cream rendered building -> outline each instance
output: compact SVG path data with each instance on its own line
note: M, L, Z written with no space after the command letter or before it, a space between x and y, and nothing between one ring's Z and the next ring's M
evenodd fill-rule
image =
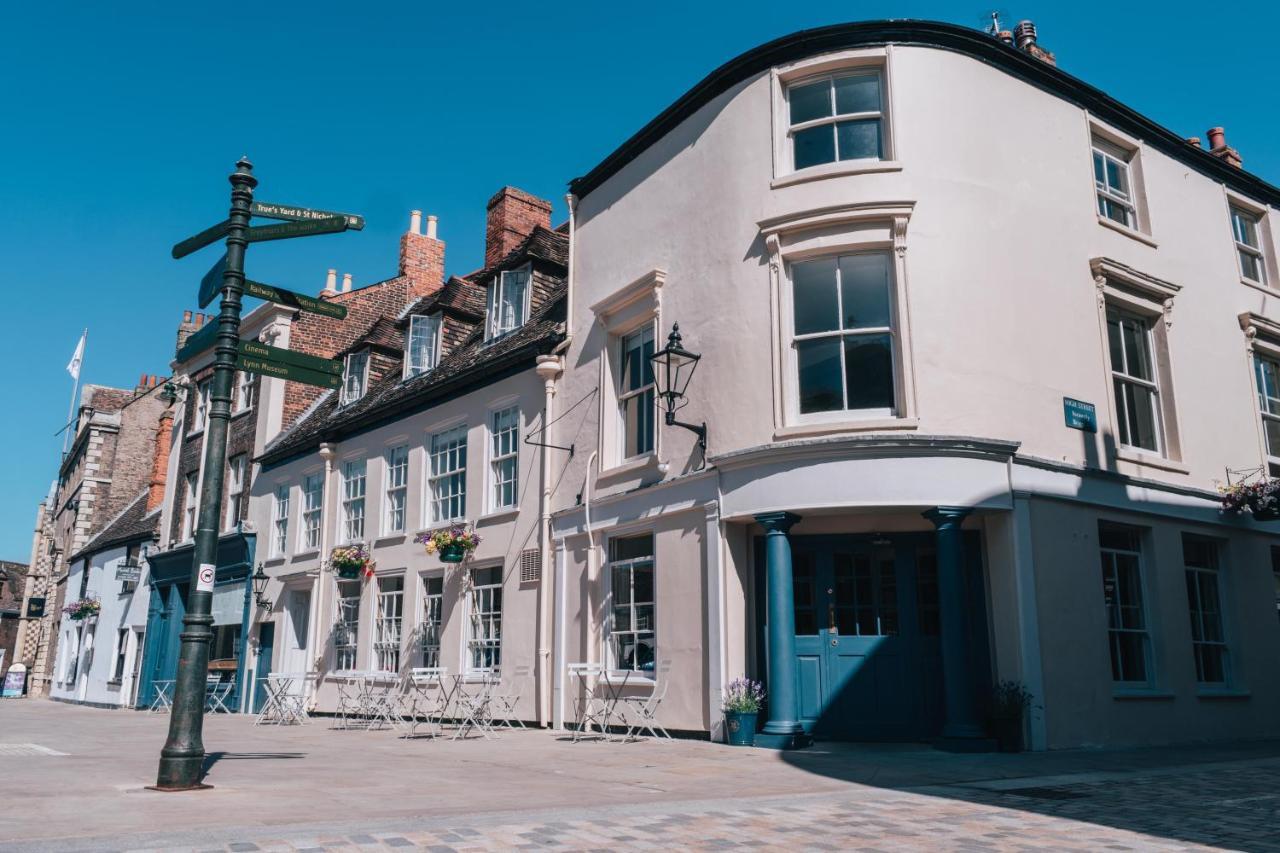
M818 737L941 741L955 748L982 747L984 707L994 682L1017 679L1034 695L1026 732L1032 749L1280 735L1280 640L1273 569L1280 538L1274 525L1220 514L1216 489L1226 475L1272 464L1254 371L1272 381L1280 348L1280 289L1274 232L1280 189L1245 171L1217 132L1210 153L1055 67L1023 27L1019 45L955 25L905 21L847 24L794 34L745 53L715 71L573 185L569 346L557 406L585 413L555 425L553 442L578 447L556 494L553 677L554 720L573 719L566 663L593 659L633 672L638 691L670 678L659 718L670 728L719 734L722 686L740 674L769 681L771 700L764 741L784 747ZM702 355L677 419L709 429L705 455L694 432L664 424L646 362L678 321L684 347ZM1266 384L1264 411L1280 395Z

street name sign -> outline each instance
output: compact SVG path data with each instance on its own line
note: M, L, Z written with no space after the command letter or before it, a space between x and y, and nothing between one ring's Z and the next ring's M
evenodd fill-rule
M228 219L178 243L172 249L171 254L174 259L179 259L209 245L225 236L230 231L231 223Z
M288 221L273 225L250 227L245 234L249 243L346 231L349 226L348 221L343 215L324 218L300 221Z
M225 253L222 257L208 272L201 281L198 297L198 306L202 309L210 304L222 288L227 261L227 257Z
M254 201L251 205L251 215L280 220L297 221L314 220L338 217L343 217L347 219L349 230L362 230L366 224L364 218L358 215L346 213L307 208L291 205L286 205Z
M341 361L313 356L305 353L270 346L256 341L242 340L238 346L239 354L244 357L275 361L287 366L298 367L323 373L338 374L343 373L343 365Z
M341 375L321 372L309 369L242 355L237 357L235 365L237 369L265 376L299 382L326 388L335 389L341 386L342 380Z
M346 307L294 292L255 281L246 279L244 283L244 291L246 295L305 311L337 319L344 319L349 311Z
M1070 428L1096 433L1097 429L1096 408L1094 404L1064 397L1063 400L1065 425Z
M116 569L115 574L115 580L123 582L132 582L136 583L140 580L141 570L139 565L120 564Z

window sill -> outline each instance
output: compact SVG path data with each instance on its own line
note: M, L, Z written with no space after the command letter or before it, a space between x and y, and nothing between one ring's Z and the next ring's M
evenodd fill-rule
M1137 230L1120 224L1108 218L1095 214L1099 224L1107 228L1153 248L1158 248L1158 243L1148 235Z
M194 439L199 437L204 433L204 428L203 426L198 429L187 432L184 437L184 441Z
M1270 287L1263 283L1257 282L1241 277L1240 281L1244 285L1259 291L1275 298L1280 298L1280 290Z
M1113 452L1116 459L1138 465L1155 468L1181 474L1190 474L1189 468L1175 461L1148 453L1118 446Z
M123 682L119 679L112 679L107 681L105 686L109 689L119 689Z
M1246 700L1250 699L1252 695L1250 691L1242 689L1220 688L1208 688L1202 687L1197 690L1197 698L1203 700L1224 700L1228 701L1235 700Z
M774 440L782 440L800 437L822 435L841 432L849 432L917 429L919 425L918 418L894 418L890 417L859 420L849 420L834 422L791 425L774 430Z
M1177 695L1168 691L1149 688L1116 688L1113 692L1113 699L1120 701L1173 701Z
M776 189L816 180L850 175L902 171L902 163L895 160L864 161L847 161L824 164L807 168L774 178L770 183L770 189Z
M313 549L294 554L292 557L292 562L298 562L315 558L319 556L319 549Z
M497 523L514 519L518 516L520 511L518 507L511 507L513 508L500 509L478 517L476 520L476 525Z
M402 532L383 535L375 539L372 542L373 547L380 547L398 544L402 544L406 540L407 534Z
M278 556L267 559L263 563L263 567L273 567L283 565L285 564L287 558L284 556Z
M656 681L653 677L633 674L625 678L625 684L627 687L634 686L656 686ZM605 673L603 680L610 684L624 685L624 680L623 670L612 670Z
M652 453L633 459L603 470L597 476L598 480L617 478L627 474L657 468L660 463L656 453Z
M255 411L253 406L246 408L242 409L232 412L231 417L230 415L232 421L240 417Z

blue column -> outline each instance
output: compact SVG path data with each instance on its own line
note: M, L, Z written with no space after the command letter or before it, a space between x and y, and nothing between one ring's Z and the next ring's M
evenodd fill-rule
M961 526L971 509L962 507L937 507L922 514L936 526L937 567L940 610L941 651L944 686L944 705L943 748L966 749L966 742L974 749L985 748L985 733L978 717L975 674L972 670L968 634Z
M766 529L766 584L768 667L768 700L769 718L756 740L757 746L787 749L801 748L808 745L808 739L798 718L798 709L792 564L788 531L800 518L792 513L778 512L759 515L755 519Z

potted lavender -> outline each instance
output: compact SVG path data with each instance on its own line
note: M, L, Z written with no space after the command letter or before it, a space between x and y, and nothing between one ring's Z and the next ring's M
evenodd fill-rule
M1271 521L1280 519L1280 479L1263 476L1259 479L1251 482L1240 482L1220 488L1222 508L1225 513L1241 514L1248 512L1257 521Z
M462 525L454 525L450 527L420 534L415 538L415 542L424 545L427 554L438 554L442 561L448 563L459 563L480 544L481 537L473 531L467 529Z
M330 557L330 564L339 578L344 579L357 579L363 574L367 577L372 577L376 564L367 548L363 544L357 543L347 546L334 548Z
M753 746L758 714L765 697L764 688L760 683L744 678L733 680L726 688L723 706L725 717L726 743L735 746Z

